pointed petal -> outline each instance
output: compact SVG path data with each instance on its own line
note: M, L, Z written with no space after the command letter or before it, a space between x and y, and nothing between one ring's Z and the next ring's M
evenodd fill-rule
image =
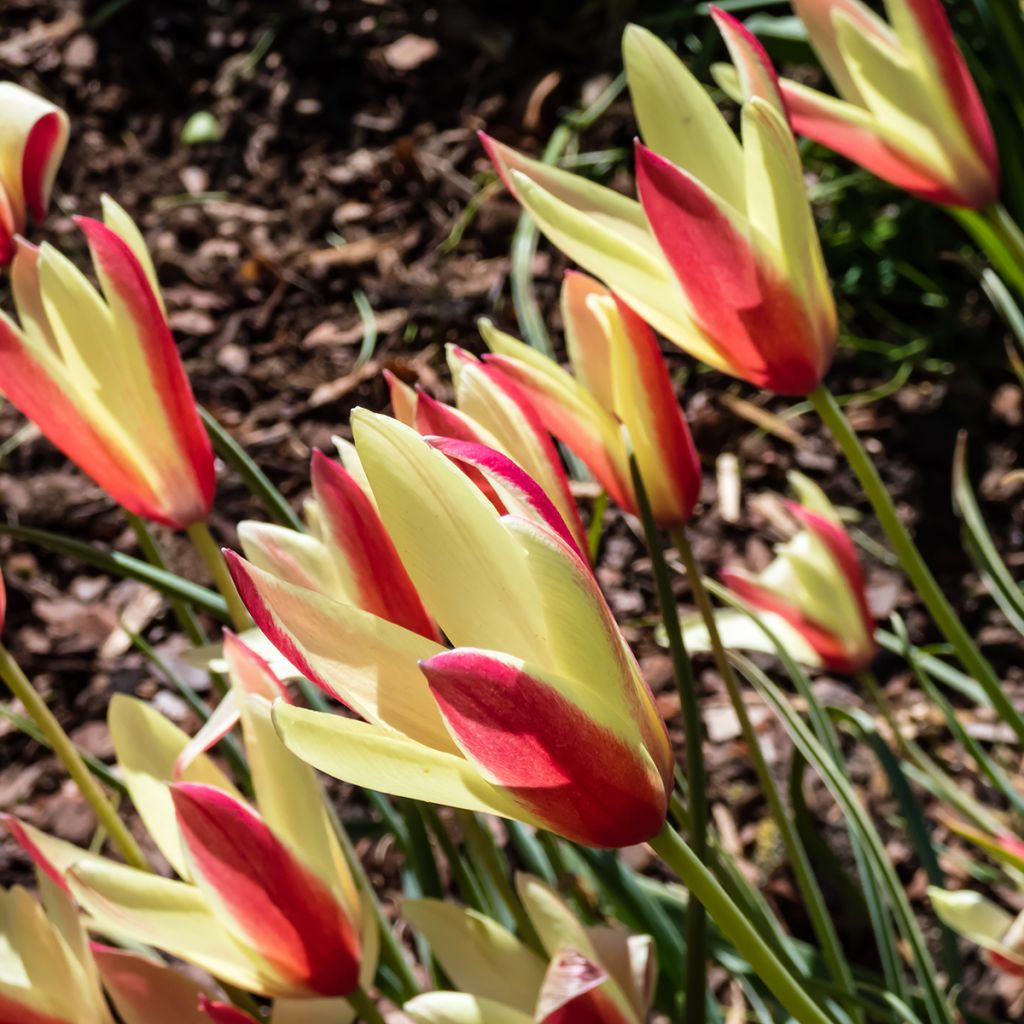
M288 691L266 660L262 657L239 636L231 630L225 628L223 648L224 654L233 686L242 694L259 696L268 701L279 699L289 701Z
M558 511L540 486L511 460L499 452L480 444L443 437L427 438L430 444L455 462L473 467L481 473L498 492L504 506L511 511L545 527L561 538L583 561L587 561Z
M859 0L791 0L794 11L806 27L816 54L820 59L839 95L852 104L864 104L855 80L850 74L838 43L835 25L835 16L840 13L863 32L872 36L881 44L898 50L899 42L888 24Z
M574 949L562 949L557 952L551 962L539 997L535 1015L538 1024L637 1024L637 1019L615 1004L608 993L606 984L608 977L604 969Z
M183 775L198 754L207 752L211 749L227 735L239 720L238 700L234 693L228 693L221 701L201 727L182 750L175 762L173 773L173 781L181 781Z
M737 225L729 211L685 172L640 146L637 151L638 190L651 224L690 301L695 314L716 345L729 373L783 394L806 394L818 384L835 338L821 338L808 321L807 310L794 293L792 285L774 261L767 260L751 242L746 225ZM744 108L754 119L781 118L766 102L755 98ZM646 319L644 313L623 293L620 297Z
M188 872L168 786L175 778L175 764L189 743L189 736L143 701L117 693L110 702L108 722L117 759L134 805L161 853L181 877L188 878ZM234 786L206 754L198 753L179 775L182 780L213 786L238 796Z
M342 585L334 565L319 537L281 526L245 520L238 525L238 539L247 559L257 567L293 584L338 598L342 597Z
M418 661L443 649L438 644L376 616L278 579L228 552L227 559L235 584L251 616L279 651L310 680L369 720L443 751L454 749L423 679L416 666Z
M127 244L135 258L144 272L153 294L160 306L161 310L165 310L164 304L154 264L143 236L138 227L128 214L111 196L103 194L100 199L104 225Z
M606 324L614 391L614 407L628 432L656 521L664 528L688 522L699 495L701 478L699 457L654 334L646 324L622 302L606 299L600 312Z
M493 354L487 357L487 365L495 368L525 391L545 428L571 449L587 466L616 503L630 511L635 511L624 446L618 425L610 410L603 408L585 388L557 364L523 343L495 329L486 321L481 321L480 330Z
M638 204L613 191L526 158L490 140L485 140L489 154L513 193L536 220L547 239L579 265L613 287L657 330L699 359L721 369L722 361L692 320L675 276L658 248Z
M76 901L95 921L96 931L151 946L198 966L225 982L255 993L269 995L291 992L266 962L256 954L243 949L226 930L202 893L194 886L130 868L113 862L83 861L70 868L67 877Z
M540 414L534 406L528 393L510 378L493 367L475 361L460 372L456 385L456 398L459 408L488 429L499 442L498 447L506 453L543 488L572 532L581 549L586 546L586 533L559 454L551 439Z
M753 618L745 612L737 609L724 608L716 610L715 621L720 638L726 650L747 650L775 654L777 649L770 638ZM780 615L758 608L758 616L798 663L814 667L823 667L823 660L801 631ZM699 614L682 620L686 647L691 653L712 651L708 630Z
M534 1024L533 1016L498 1002L459 992L430 992L415 997L403 1005L403 1010L418 1024Z
M418 401L417 391L386 368L382 371L389 389L393 415L397 420L412 428L415 424Z
M154 431L145 437L154 471L160 480L160 496L164 503L168 523L183 527L206 517L211 504L215 485L212 445L198 414L190 385L148 275L128 244L105 225L89 218L77 218L76 222L86 236L98 278L114 322L138 349L141 365L132 367L137 385L130 406L144 413L137 423L137 430L147 425Z
M274 727L270 704L260 697L250 696L242 698L241 712L246 751L252 771L254 793L262 820L289 851L328 887L354 920L358 918L360 907L358 894L329 820L319 783L312 769L287 749Z
M215 1024L258 1024L251 1016L228 1003L217 1001L213 1001L205 997L200 997L199 1005L204 1021L211 1021Z
M182 783L172 788L175 809L197 883L226 915L230 929L259 952L289 984L328 996L340 996L351 992L358 982L359 939L348 916L326 885L299 862L254 812L241 802L212 787Z
M607 334L603 320L596 312L600 307L591 300L611 297L611 292L592 277L572 270L565 272L560 297L560 308L564 325L567 354L575 377L604 409L614 409L613 375Z
M376 510L353 477L339 465L318 452L314 452L311 471L314 495L323 514L326 544L336 555L336 563L352 592L358 596L354 603L369 612L432 640L439 639L436 627L427 612Z
M503 650L525 653L544 645L535 610L535 592L528 576L522 572L522 557L517 543L508 535L492 505L455 465L428 445L422 437L393 420L357 409L352 416L352 430L383 520L407 571L444 633L455 645L473 640ZM508 608L517 608L517 615L509 615Z
M983 949L996 954L1018 965L1024 965L1024 955L1008 948L1003 940L1014 924L1014 918L1000 907L978 893L968 890L950 891L932 886L927 890L937 916L949 927Z
M334 715L279 705L274 708L275 724L289 749L307 763L331 776L353 784L419 800L510 817L520 817L520 812L515 803L482 778L478 770L462 756L426 747L401 735L364 723Z
M744 208L743 166L739 143L704 87L666 44L646 29L632 24L627 26L622 41L624 62L636 118L645 144L660 155L691 172L696 179L719 191L725 200L741 212ZM611 285L616 286L614 279L608 279Z
M712 4L711 14L725 42L737 71L744 102L757 97L769 103L784 117L785 112L775 70L762 44L734 17ZM755 211L749 204L749 181L747 185L748 205L737 207L746 210L751 217Z
M402 917L425 937L446 975L458 990L507 1005L525 1013L532 1012L545 972L545 963L510 932L484 915L440 900L426 899L407 899L402 902Z
M104 986L124 1024L208 1024L208 1019L200 1009L200 999L210 992L183 972L171 968L161 961L129 951L93 943L92 954L98 966Z
M644 841L660 828L664 820L667 799L662 781L644 747L624 742L609 729L598 724L564 695L572 685L519 660L497 653L462 648L438 655L421 665L446 722L466 755L525 808L531 818L571 840L598 847L616 847Z

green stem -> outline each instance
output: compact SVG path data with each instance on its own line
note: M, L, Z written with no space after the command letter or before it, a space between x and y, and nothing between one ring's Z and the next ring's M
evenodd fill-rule
M722 932L748 962L755 973L799 1024L834 1024L796 978L790 974L714 877L690 848L667 823L649 844L659 857L674 871L696 900L705 907Z
M1024 234L1003 205L996 203L982 211L950 207L949 211L971 236L1001 277L1011 282L1017 291L1024 296Z
M992 706L1020 739L1024 742L1024 719L1007 696L997 675L972 638L942 591L901 520L874 464L831 392L821 384L808 398L842 450L850 466L858 477L894 552L935 622L968 672L983 689Z
M216 587L226 602L232 624L236 631L241 632L250 628L252 623L247 611L235 587L222 552L212 535L206 522L202 521L188 526L187 533L196 550L213 577Z
M785 806L748 714L742 691L718 630L714 610L685 528L680 526L670 533L685 568L695 602L707 629L716 668L725 685L762 790L785 847L788 859L806 906L826 964L833 979L849 998L854 994L854 979L805 848L794 825L789 809Z
M672 590L670 572L646 491L635 458L630 455L631 471L656 585L660 610L667 636L677 689L681 700L686 748L689 823L687 831L694 854L703 865L708 860L708 822L707 783L704 763L702 722L692 667L684 642L677 608ZM707 965L708 955L706 915L702 906L696 904L686 916L686 942L687 954L683 1020L688 1024L704 1024L707 1010Z
M355 1012L358 1019L363 1021L367 1024L386 1024L385 1019L363 987L359 986L355 991L345 997Z
M144 521L134 514L126 512L126 516L135 535L140 549L149 563L162 570L167 571L167 564L159 547ZM208 639L195 614L186 602L178 598L168 597L170 607L184 633L194 646L201 646L207 643Z
M80 754L50 709L23 672L6 647L0 644L0 676L24 707L93 810L99 822L127 863L140 870L150 871L151 867L139 846L86 765Z

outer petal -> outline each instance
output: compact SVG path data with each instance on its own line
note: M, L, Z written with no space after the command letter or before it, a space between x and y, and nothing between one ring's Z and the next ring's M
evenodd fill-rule
M326 544L336 553L338 566L357 598L354 603L369 612L432 640L437 640L439 635L395 549L376 510L354 478L338 464L315 451L312 462L312 479L314 494L323 514Z
M103 291L119 333L124 332L127 346L137 345L144 365L132 368L137 375L132 406L144 414L135 426L151 425L155 432L144 437L155 477L160 480L160 495L168 524L184 527L207 516L212 500L215 484L212 447L196 408L191 388L146 270L140 263L128 244L102 223L88 218L77 218L86 237Z
M623 57L635 114L644 141L651 149L692 173L695 178L713 188L729 203L741 212L745 209L742 155L738 141L707 91L665 43L648 30L632 24L625 29L622 42Z
M408 900L402 902L402 916L425 937L447 977L461 991L506 1005L526 1013L532 1012L545 974L545 963L511 933L486 916L444 901L428 899Z
M427 438L430 444L455 462L473 467L499 491L503 506L545 527L561 538L583 561L587 561L558 511L540 486L512 461L500 452L480 444L443 437Z
M755 97L768 102L781 114L785 113L776 72L763 46L736 18L712 4L711 14L722 35L738 73L744 103ZM755 213L749 201L749 192L746 208L749 217ZM749 180L745 184L745 190L749 190Z
M630 511L635 511L624 446L617 422L609 409L603 408L585 388L554 362L523 343L495 329L485 320L480 325L481 333L493 353L486 362L509 378L525 392L545 427L580 457L617 504Z
M161 961L125 950L93 943L92 954L98 966L104 986L124 1024L209 1024L209 1017L200 1010L200 1003L210 992L185 973L171 968Z
M327 996L342 996L352 991L358 982L359 938L345 911L328 888L290 853L260 818L245 805L215 788L185 783L173 788L174 806L198 885L219 904L233 933L256 949L290 984Z
M353 434L386 527L409 574L446 636L455 644L475 642L521 654L536 650L545 643L536 611L536 595L530 579L522 570L522 555L516 542L508 535L492 505L454 464L429 446L423 438L393 420L357 410L352 415Z
M592 277L570 269L564 276L560 296L560 308L564 325L567 354L575 377L604 409L614 409L613 373L606 325L599 311L601 307L594 299L611 299L612 293Z
M523 815L517 804L483 778L477 768L460 755L426 747L401 735L374 726L335 715L279 705L274 708L274 721L287 747L303 760L332 777L399 796L520 819Z
M157 711L142 701L117 693L111 700L108 713L108 723L117 759L134 805L161 853L181 877L188 878L188 870L175 817L169 785L175 778L216 787L235 796L239 795L233 784L205 754L197 753L177 777L175 770L179 758L190 742L186 734Z
M4 112L3 123L0 127L0 223L0 263L7 263L12 258L14 234L24 231L27 214L40 221L44 217L54 179L66 147L69 127L67 115L52 103L11 82L2 82L0 86L0 107Z
M167 953L197 965L225 982L262 995L293 995L306 993L287 982L254 951L243 948L226 929L206 898L196 887L110 862L84 861L72 867L67 876L72 891L79 904L95 921L96 930L156 947Z
M672 271L654 242L638 204L613 191L527 158L485 137L488 152L510 190L535 219L550 241L589 272L611 285L656 329L699 359L722 369L723 361L687 311L685 300Z
M563 949L556 954L551 963L538 1002L535 1018L539 1024L636 1024L637 1019L627 1013L610 998L605 985L608 976L602 968L575 950Z
M228 1003L217 1001L213 1001L205 997L200 997L199 1004L203 1020L212 1021L216 1024L258 1024L251 1016Z
M521 804L530 816L567 838L592 846L617 847L641 842L655 834L663 823L668 801L663 782L643 746L629 744L587 716L583 710L563 696L570 685L515 658L479 650L457 649L432 658L421 665L447 723L466 755Z
M535 1024L533 1016L498 1002L459 992L432 992L417 996L405 1004L403 1010L418 1024Z
M823 356L806 320L806 314L780 270L757 257L743 226L738 226L716 199L688 174L639 145L637 149L638 190L646 213L670 264L674 269L698 320L714 342L730 373L783 394L806 394L820 382ZM645 314L623 293L621 297L646 319Z
M659 525L669 527L688 521L699 496L701 477L699 458L654 334L647 325L622 302L617 302L607 319L615 397L614 406L627 429L645 485L650 495L652 510Z
M1021 972L1024 967L1024 954L1006 945L1005 938L1015 923L1013 917L991 901L973 891L963 890L954 892L930 886L928 892L937 915L949 927L991 954L1015 973Z
M462 368L456 383L456 396L459 407L487 427L499 441L501 449L508 453L519 466L541 486L555 505L581 548L586 545L586 533L559 454L551 440L542 418L527 392L508 376L493 367L476 362Z
M442 750L454 749L415 663L443 649L438 644L369 613L290 584L252 566L228 552L228 564L242 599L254 620L280 652L310 680L370 721Z
M956 42L946 14L939 0L889 0L888 7L894 27L903 42L916 50L920 63L926 73L936 72L948 96L949 107L962 127L987 173L987 181L983 175L972 198L975 206L982 207L998 199L1000 171L997 150L992 127L978 91Z
M238 525L239 541L247 559L257 567L293 584L339 599L346 596L335 565L319 537L281 526L245 520Z
M382 371L389 389L394 417L409 427L414 427L418 402L418 396L416 390L405 383L393 373L386 368Z

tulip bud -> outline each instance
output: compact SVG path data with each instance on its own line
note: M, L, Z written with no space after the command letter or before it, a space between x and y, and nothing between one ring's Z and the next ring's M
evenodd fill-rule
M887 0L889 24L859 0L793 0L793 8L806 26L812 44L840 97L825 95L797 82L783 79L779 85L794 130L842 154L888 182L928 201L979 210L997 201L1000 187L1000 169L993 131L979 93L957 44L940 0ZM712 68L716 78L726 91L735 95L738 81L730 68Z
M7 265L15 255L15 236L24 233L29 216L40 222L45 216L54 179L66 148L69 128L67 114L52 103L11 82L1 82L0 87L0 251L0 265Z
M653 332L637 315L596 281L582 274L568 272L562 286L562 307L569 356L574 376L540 353L483 322L481 331L492 352L486 363L511 378L523 390L546 428L582 459L613 500L635 516L639 513L630 470L626 433L646 486L656 522L667 529L685 523L692 513L700 489L700 467L697 453Z
M741 569L725 569L721 575L723 582L751 607L756 609L797 660L839 673L854 674L866 668L875 657L874 624L866 599L864 580L855 549L835 511L821 490L807 478L795 473L789 477L802 502L786 504L800 528L791 540L776 547L776 558L762 573L754 574ZM717 616L719 631L726 646L773 650L771 643L743 614L726 611ZM702 646L702 630L698 626L687 633L693 647Z
M237 587L255 620L279 650L318 684L356 709L367 722L275 704L275 722L289 750L335 777L402 795L517 818L590 845L611 847L643 841L661 828L672 783L673 757L653 699L589 569L542 489L507 458L468 442L428 441L399 422L357 410L352 419L356 446L384 526L421 599L454 649L359 608L316 593L237 558L230 560ZM451 459L468 462L485 475L512 513L502 516Z
M773 68L756 40L730 16L714 13L737 67L743 96L742 145L699 83L670 49L647 31L630 25L623 39L626 70L644 143L636 146L638 202L569 173L526 158L486 137L483 142L505 183L556 246L608 285L629 309L686 352L717 369L782 394L803 395L817 388L832 360L837 338L837 317L805 189L799 156L785 114Z
M150 261L137 228L118 205L104 197L104 224L86 217L76 220L87 240L100 286L99 292L70 261L47 243L37 249L20 240L11 271L13 292L21 326L0 312L0 390L46 437L131 513L177 528L185 528L207 517L215 486L212 448L194 403L191 389L167 323Z

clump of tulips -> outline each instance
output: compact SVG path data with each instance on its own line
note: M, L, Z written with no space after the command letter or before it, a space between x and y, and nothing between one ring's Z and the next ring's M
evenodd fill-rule
M1024 976L1024 919L945 868L913 786L945 808L939 824L991 859L987 875L1022 885L1024 794L1013 775L964 730L946 691L974 700L1024 742L1024 717L933 576L826 381L841 332L794 132L829 146L912 195L954 209L967 226L1006 225L994 131L938 0L887 0L887 22L858 0L793 0L839 98L778 76L764 48L735 17L711 8L731 60L713 75L739 106L739 135L686 64L650 31L630 26L622 47L638 128L635 199L483 137L498 175L548 239L583 269L567 272L560 297L568 366L484 320L477 339L447 348L452 404L389 374L391 414L357 408L332 453L313 453L310 498L299 515L195 401L164 312L156 270L139 227L111 197L101 198L102 220L80 217L96 283L54 246L27 241L28 220L41 221L68 137L68 118L52 104L8 82L0 87L0 261L8 265L12 306L0 314L0 392L125 511L139 541L139 557L91 552L92 560L160 589L220 695L214 705L179 683L201 724L190 736L144 701L121 693L108 705L115 769L83 755L3 645L0 675L21 706L17 723L59 758L97 817L97 842L78 848L8 814L5 828L36 872L37 888L0 891L0 1024L341 1024L354 1019L444 1024L643 1024L653 1012L694 1024L726 1018L825 1024L953 1024L970 1016L957 933L1005 975ZM792 473L774 559L758 571L737 564L706 580L689 539L709 452L696 449L672 372L682 354L762 390L807 399L846 456L892 553L945 644L939 656L916 647L898 619L890 632L875 623L849 517L810 478ZM689 657L711 653L807 917L807 937L797 940L728 851L709 814L703 705ZM676 751L655 697L599 582L604 500L645 539L682 715L684 748ZM986 801L902 731L872 668L881 646L905 660L990 788ZM870 748L887 774L931 888L929 902L912 902L850 777L842 740ZM270 519L238 524L238 550L221 550L206 524L215 499L215 448L261 499ZM376 892L351 831L355 821L386 831L401 856L404 899L395 908ZM839 864L800 813L802 768L810 765L834 800L852 864ZM794 745L794 783L784 795L750 716L752 699L768 705ZM188 532L217 591L168 572L151 525ZM862 904L871 955L837 923L829 898L836 871ZM824 704L809 672L849 679L871 712ZM614 851L645 844L662 865L642 876ZM974 536L1007 610L1009 570ZM8 526L0 531L68 553L64 537ZM603 499L582 504L572 481L584 475ZM991 257L1002 272L1015 261L1006 245ZM961 477L957 505L977 508ZM681 615L676 582L696 611Z

